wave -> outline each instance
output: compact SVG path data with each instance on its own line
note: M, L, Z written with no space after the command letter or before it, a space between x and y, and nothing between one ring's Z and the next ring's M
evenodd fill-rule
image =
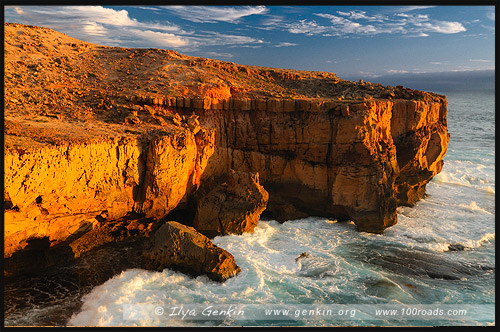
M492 240L495 240L495 233L486 233L478 240L471 240L465 241L465 246L469 248L478 248L484 244L484 243L489 242Z
M491 180L485 176L475 176L473 175L460 173L460 171L453 172L445 170L442 170L440 174L435 175L431 182L442 184L448 184L467 187L486 192L486 193L495 194L494 186L495 186L494 180Z
M463 208L468 211L479 211L486 214L491 215L493 215L494 214L478 206L476 202L475 201L471 201L470 204L466 205L467 204L459 204L458 206Z

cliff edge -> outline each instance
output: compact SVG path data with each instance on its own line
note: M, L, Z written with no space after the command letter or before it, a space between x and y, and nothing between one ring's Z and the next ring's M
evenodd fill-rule
M5 189L5 258L25 248L36 239L45 239L53 246L72 240L99 226L99 222L135 213L148 217L161 218L189 203L200 184L234 170L259 174L261 185L270 193L266 213L278 219L285 212L288 217L316 215L354 221L358 230L379 233L397 222L396 209L397 205L411 205L424 196L426 184L441 170L449 137L446 118L446 96L361 81L353 82L340 79L333 73L290 70L240 65L233 63L187 56L169 50L108 47L83 42L47 28L5 23Z

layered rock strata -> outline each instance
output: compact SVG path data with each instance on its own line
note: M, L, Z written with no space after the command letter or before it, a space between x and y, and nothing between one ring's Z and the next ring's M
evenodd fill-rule
M13 276L38 273L38 271L53 267L70 265L93 250L105 246L126 246L130 248L128 257L131 265L141 261L141 249L143 241L151 235L157 229L162 225L154 218L148 218L130 219L128 216L114 220L106 221L101 219L94 224L93 228L81 234L67 237L66 240L55 245L50 245L52 244L49 236L32 238L27 240L27 244L24 249L15 251L10 257L4 260L4 272L6 276Z
M353 220L360 231L379 233L397 222L396 205L412 205L424 195L426 185L441 169L449 138L446 119L446 99L442 97L420 101L408 100L336 101L328 100L235 99L217 103L224 105L221 109L211 107L212 103L206 103L200 108L176 108L181 112L195 112L204 126L216 128L216 150L209 163L206 175L225 173L231 168L247 172L259 172L263 186L269 191L271 199L269 209L273 210L273 200L290 202L301 213L334 217L340 220Z

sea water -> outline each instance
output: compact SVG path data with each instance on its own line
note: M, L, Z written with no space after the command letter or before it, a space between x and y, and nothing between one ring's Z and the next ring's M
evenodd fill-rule
M27 324L26 316L30 317L28 323L38 325L42 315L60 310L69 316L65 324L81 326L240 326L362 326L385 325L389 326L494 325L495 277L495 136L494 125L495 119L494 94L458 92L448 92L448 124L451 137L443 169L427 186L427 196L412 207L399 207L397 224L380 235L357 232L352 222L339 223L331 219L313 217L281 223L261 220L254 233L216 237L212 242L232 253L242 272L223 283L214 282L203 276L195 278L167 269L161 272L132 269L120 273L95 288L87 290L81 301L68 295L43 307L29 306L6 314L6 325ZM79 309L59 309L78 305ZM271 310L289 310L288 314ZM237 310L247 312L240 317Z

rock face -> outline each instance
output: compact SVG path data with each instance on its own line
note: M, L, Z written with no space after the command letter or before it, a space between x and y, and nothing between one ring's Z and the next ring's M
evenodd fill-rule
M200 176L203 172L209 158L214 151L213 136L214 132L202 131L198 128L196 137L190 130L179 130L173 135L160 135L150 141L147 155L145 176L140 199L135 206L135 210L146 213L146 216L164 216L174 209L186 195L193 191L193 186L198 185Z
M302 213L335 217L341 220L353 220L360 231L379 233L397 222L396 205L410 205L422 197L426 185L441 169L449 137L447 130L445 97L433 95L421 101L408 100L334 101L310 100L230 100L223 104L229 106L221 110L206 108L195 110L204 126L217 128L216 142L217 148L207 167L207 174L223 174L231 168L247 172L259 172L262 183L269 192L271 199L269 210L273 210L272 200L289 202Z
M235 234L241 234L245 232L253 232L262 213L266 209L269 195L265 189L260 185L258 172L255 174L230 170L227 177L227 181L217 186L197 199L196 208L193 225L198 231L210 237L218 235Z
M21 151L17 149L6 149L5 154L5 197L8 208L5 212L5 248L4 257L9 257L12 253L25 247L28 239L48 237L51 246L57 245L71 236L81 235L91 229L97 218L117 219L131 212L145 213L147 217L162 217L177 206L180 202L192 193L198 182L214 149L214 131L202 130L195 135L187 129L174 128L151 132L139 137L119 137L97 142L49 146L31 151Z
M174 221L169 221L159 228L145 246L143 253L145 268L160 271L168 267L195 276L202 275L206 275L213 280L218 281L223 281L238 274L241 270L236 264L232 255L223 249L214 245L208 238L191 227L183 225Z
M4 272L6 276L35 273L40 270L72 263L86 253L94 249L107 245L120 246L126 243L133 248L141 247L141 243L153 232L160 226L157 219L153 218L148 218L130 219L125 217L114 220L106 221L99 217L100 221L95 220L92 228L83 234L72 235L67 237L65 241L51 246L50 237L37 238L27 239L27 244L23 250L19 250L15 252L8 258L4 260L5 264ZM135 249L130 251L129 257L133 261L140 261L140 257ZM131 257L135 255L139 258Z

